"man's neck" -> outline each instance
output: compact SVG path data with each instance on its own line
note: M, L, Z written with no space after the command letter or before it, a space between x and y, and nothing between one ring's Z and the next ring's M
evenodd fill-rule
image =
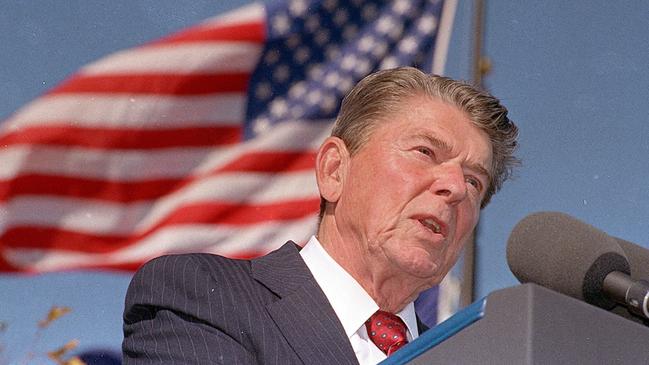
M431 287L425 281L403 276L402 272L391 272L388 267L373 264L366 261L375 259L364 248L368 246L351 238L345 240L333 223L322 221L317 237L323 247L331 257L355 279L379 306L382 310L394 313L401 311L407 304L415 300L420 292Z

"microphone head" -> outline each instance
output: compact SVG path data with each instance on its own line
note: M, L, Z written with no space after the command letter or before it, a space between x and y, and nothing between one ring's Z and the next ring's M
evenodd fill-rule
M614 237L619 246L622 248L628 260L631 267L631 273L630 275L633 280L644 280L649 281L649 250L646 248L620 238Z
M507 246L507 260L511 271L521 283L531 282L601 307L609 309L616 305L602 294L603 279L612 271L618 271L629 274L630 268L626 256L614 238L599 230L566 214L557 212L540 212L529 215L517 224L510 235Z

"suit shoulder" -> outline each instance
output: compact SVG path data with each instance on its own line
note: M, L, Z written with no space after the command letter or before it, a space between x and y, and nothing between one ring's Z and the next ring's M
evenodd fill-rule
M165 282L181 280L184 285L187 279L198 277L205 279L209 277L216 278L230 271L249 271L250 263L248 260L243 260L233 259L217 255L205 253L191 253L187 254L174 254L159 256L143 264L136 272L132 281Z
M246 260L236 260L217 255L201 253L193 253L189 254L177 254L160 256L149 261L139 268L132 279L128 289L126 299L127 304L138 297L138 302L147 302L146 297L154 302L161 301L171 293L175 293L176 298L185 296L194 297L209 290L216 289L223 286L232 286L231 282L244 282L250 275L250 262Z
M237 269L242 270L246 270L250 265L248 260L233 259L218 255L205 253L190 253L188 254L173 254L160 256L150 260L141 266L135 274L135 277L160 277L160 274L177 273L184 275L184 276L196 274L205 274L206 271L211 272L217 271Z

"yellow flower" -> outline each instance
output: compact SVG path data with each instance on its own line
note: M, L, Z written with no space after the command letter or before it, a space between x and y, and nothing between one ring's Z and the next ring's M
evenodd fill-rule
M71 307L61 306L53 306L50 310L46 318L47 319L42 320L38 322L39 327L44 328L51 324L54 321L71 311Z
M68 342L57 350L51 351L47 353L48 357L53 360L60 365L82 365L86 364L78 357L73 357L66 361L62 358L66 355L65 354L74 349L79 345L79 340L73 339Z
M86 363L78 357L77 358L76 356L71 358L64 363L64 365L86 365Z

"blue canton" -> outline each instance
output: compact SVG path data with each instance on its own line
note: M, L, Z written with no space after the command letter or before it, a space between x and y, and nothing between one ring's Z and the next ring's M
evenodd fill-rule
M402 0L380 1L346 0L288 0L267 5L267 39L259 63L252 75L248 91L248 101L244 134L246 139L254 138L278 123L289 120L312 121L333 120L343 98L358 80L376 70L408 65L430 72L432 65L432 58L443 1L435 0Z

